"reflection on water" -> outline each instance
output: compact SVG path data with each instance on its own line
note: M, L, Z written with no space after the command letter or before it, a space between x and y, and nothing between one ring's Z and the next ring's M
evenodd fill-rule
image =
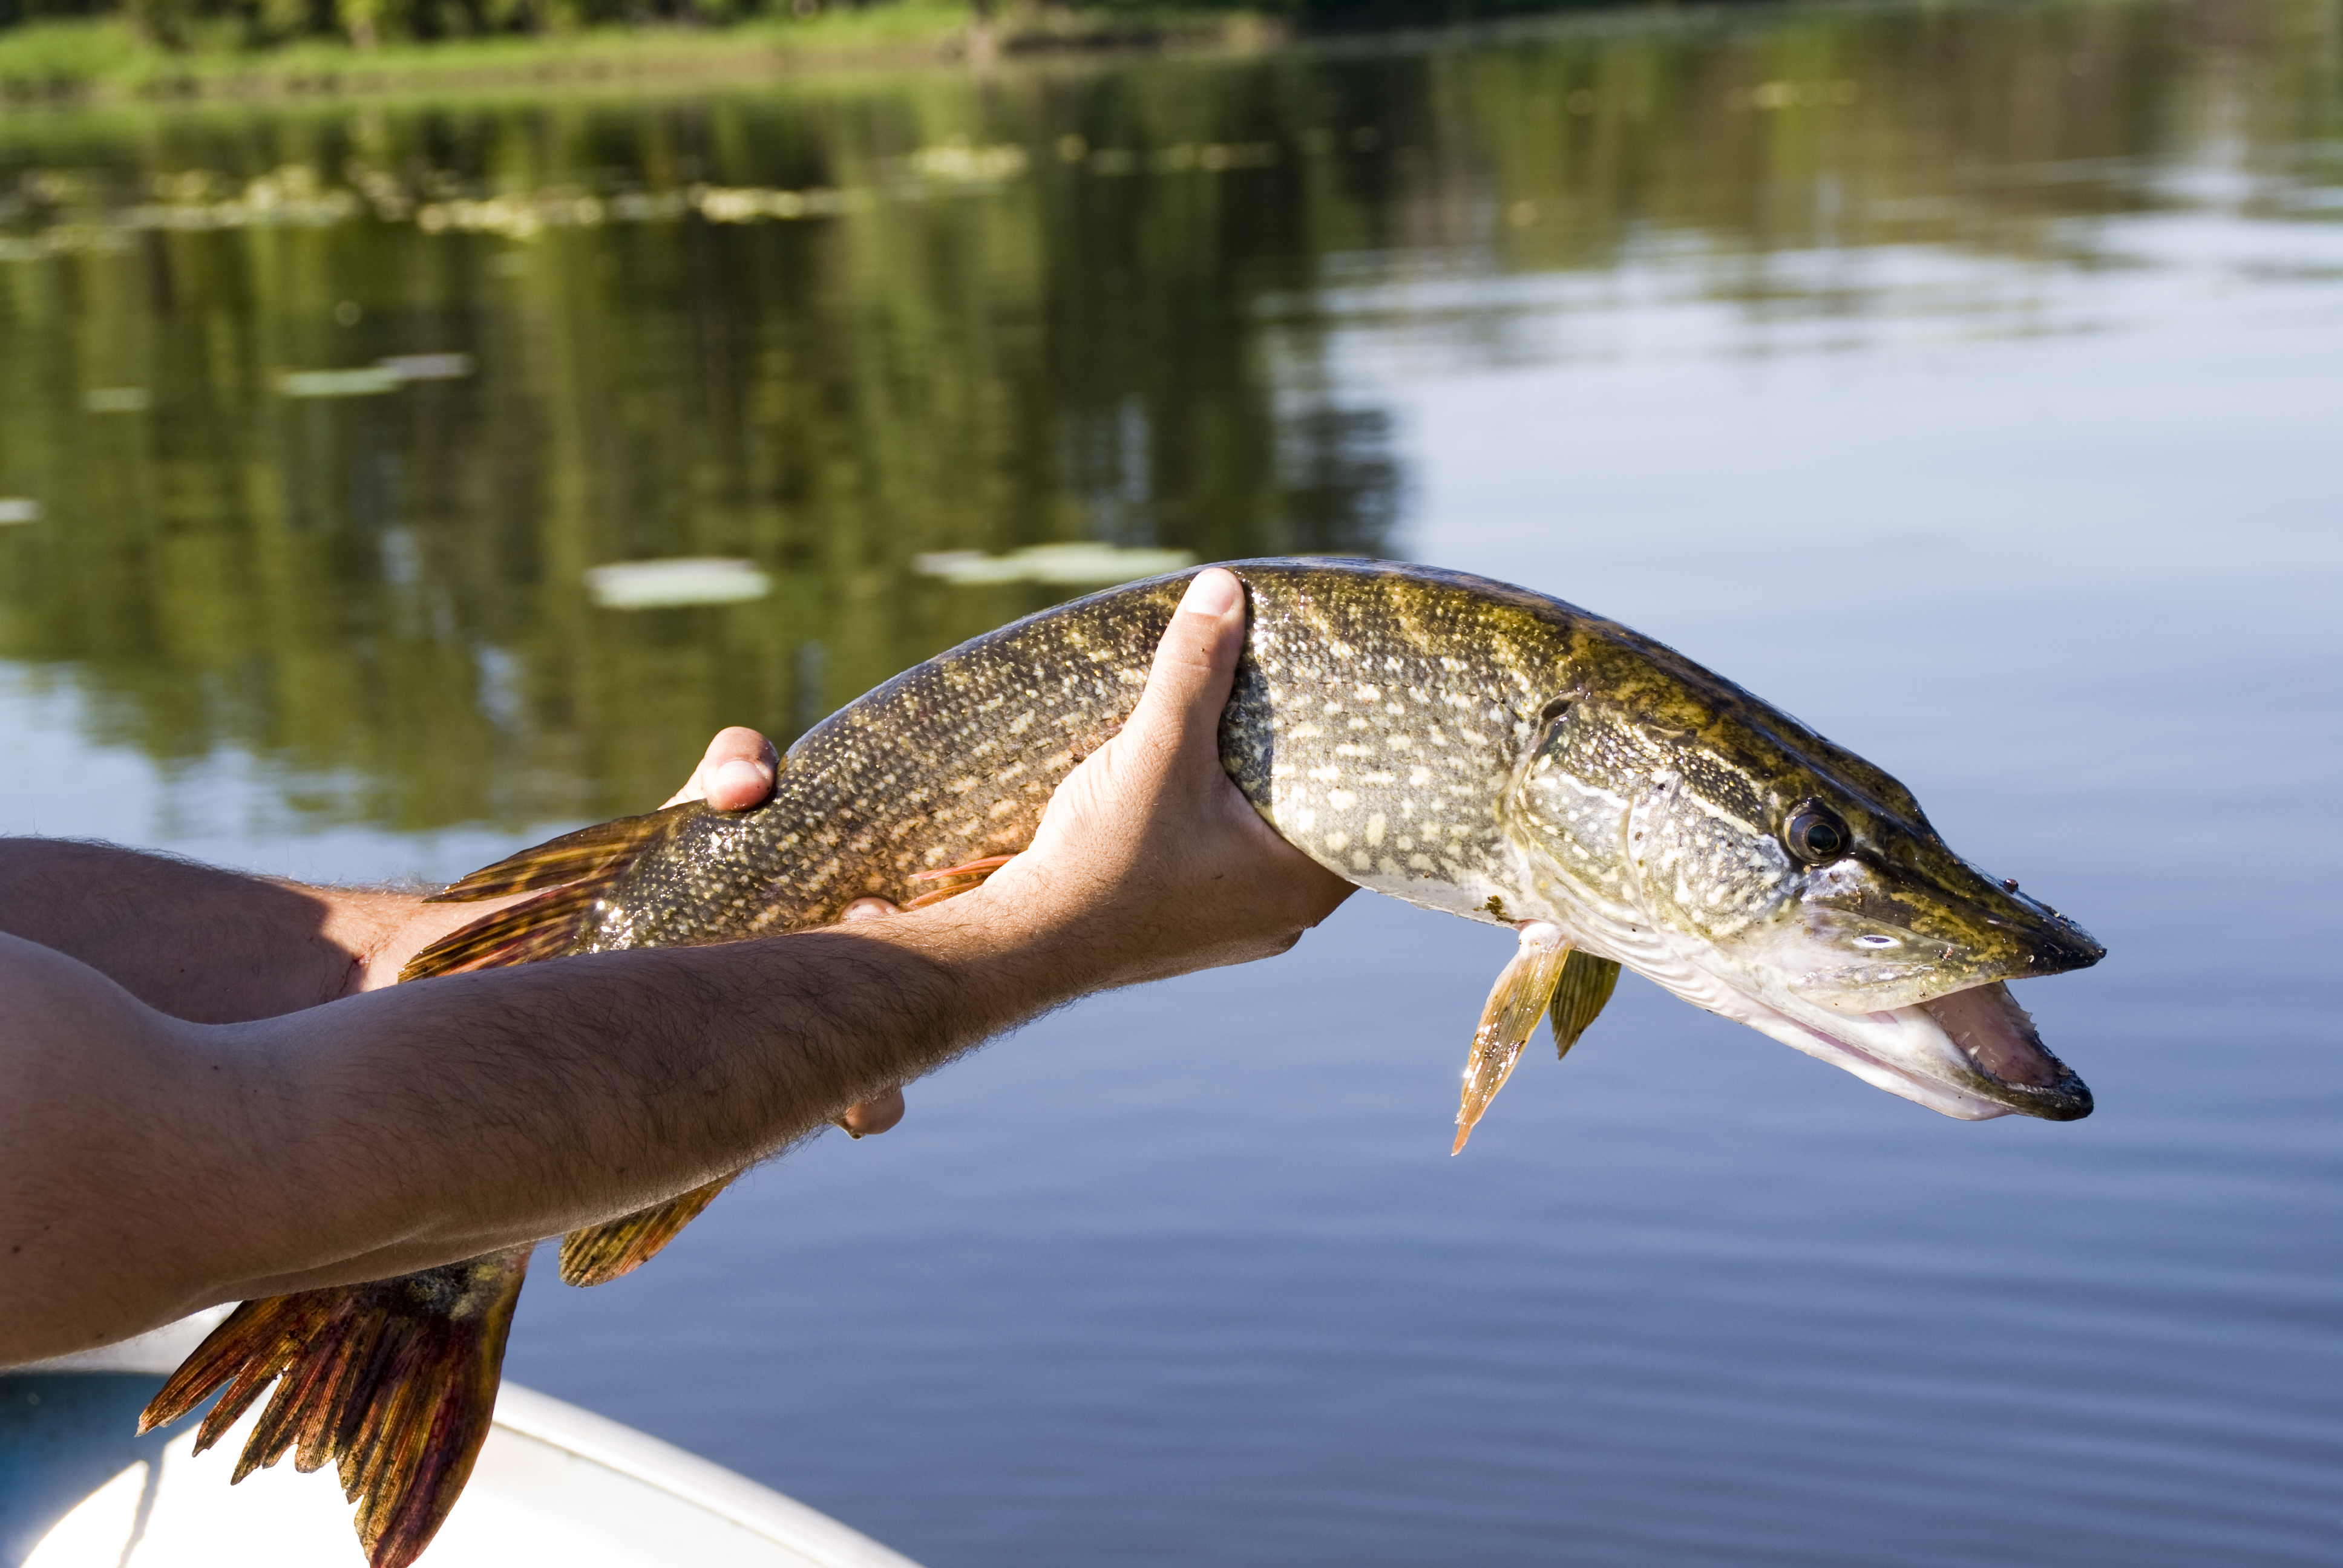
M77 686L106 738L183 761L230 748L256 757L301 818L411 828L590 816L656 798L695 735L743 718L781 731L951 641L1041 603L1068 578L921 577L916 558L1073 540L1222 558L1289 551L1390 553L1404 485L1384 410L1349 395L1323 359L1324 310L1360 278L1463 279L1404 295L1408 328L1499 359L1550 351L1519 333L1490 279L1578 278L1601 304L1631 265L1659 269L1760 319L1799 318L1823 341L1875 304L1850 257L1945 253L2087 262L2089 218L2165 204L2156 159L2189 138L2227 138L2247 166L2304 157L2333 108L2319 6L2137 6L1801 15L1539 34L1476 48L733 94L682 102L570 100L140 117L13 116L0 133L0 497L26 528L9 538L2 650ZM743 558L774 580L753 608L617 618L594 607L588 568L660 557ZM799 674L818 645L829 686L811 700Z
M123 137L100 122L15 120L3 130L12 236L0 272L0 490L45 512L11 544L3 651L76 684L106 736L177 760L233 748L262 759L299 815L409 829L609 813L658 796L698 736L742 719L783 734L939 648L1119 572L1098 548L998 570L916 571L915 561L1066 542L1132 551L1137 573L1194 557L1388 549L1396 477L1383 417L1268 361L1257 299L1307 285L1322 248L1369 221L1340 170L1222 146L1213 127L1278 119L1284 89L1258 72L1201 101L1146 75L984 90L948 79L878 91L678 103L156 120ZM733 608L658 612L594 568L670 558L740 559L771 588ZM1128 178L1061 156L1088 128L1098 146L1150 148Z
M1406 553L1556 590L1681 646L1906 778L1956 846L2077 913L2113 956L2020 994L2101 1104L2077 1125L1946 1123L1630 981L1565 1065L1527 1063L1462 1159L1445 1157L1463 1041L1507 944L1464 924L1361 899L1285 960L1088 1002L917 1087L900 1132L815 1145L733 1190L655 1267L597 1292L532 1291L513 1342L514 1374L746 1469L935 1563L2168 1564L2329 1563L2343 1541L2333 972L2343 483L2332 437L2343 332L2343 15L2334 0L1746 10L1205 61L779 87L751 94L0 120L0 706L19 726L0 773L12 819L189 845L226 859L343 873L483 863L546 823L659 799L720 721L792 731L928 650L1126 570L1275 549Z

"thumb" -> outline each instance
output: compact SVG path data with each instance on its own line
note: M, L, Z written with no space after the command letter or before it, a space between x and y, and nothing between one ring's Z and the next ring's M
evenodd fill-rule
M1213 728L1228 699L1243 640L1245 608L1243 586L1232 572L1213 566L1193 578L1155 653L1146 688L1122 734L1152 749L1176 750L1183 739L1200 727Z

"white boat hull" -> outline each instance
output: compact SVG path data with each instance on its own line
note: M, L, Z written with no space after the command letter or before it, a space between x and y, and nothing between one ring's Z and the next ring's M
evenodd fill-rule
M347 1503L330 1471L301 1475L287 1461L231 1488L228 1478L255 1411L214 1450L193 1453L194 1422L138 1441L126 1419L193 1339L184 1332L0 1377L0 1568L364 1568ZM499 1396L494 1425L463 1498L424 1557L421 1568L512 1568L556 1561L569 1568L919 1568L916 1563L815 1510L680 1449L548 1396L507 1382Z

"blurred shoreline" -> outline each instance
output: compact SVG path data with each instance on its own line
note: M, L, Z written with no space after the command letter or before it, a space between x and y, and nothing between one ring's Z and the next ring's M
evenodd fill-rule
M803 74L941 67L980 69L1004 60L1169 54L1247 54L1285 43L1293 32L1282 19L1252 10L1019 5L982 19L964 5L897 0L806 16L758 17L721 25L674 22L359 45L318 35L255 47L224 27L166 48L125 17L75 17L0 27L0 106L337 97L535 86L579 87L750 81Z

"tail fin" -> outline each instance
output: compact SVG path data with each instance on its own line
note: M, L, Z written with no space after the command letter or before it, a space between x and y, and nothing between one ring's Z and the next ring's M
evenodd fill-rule
M232 1477L236 1481L293 1452L297 1470L310 1472L333 1460L373 1568L406 1568L423 1552L459 1497L489 1430L508 1331L532 1249L520 1247L379 1282L243 1302L182 1365L142 1414L142 1432L180 1419L224 1384L226 1390L198 1429L197 1451L213 1446L274 1382L277 1391L256 1423ZM598 898L643 853L700 806L687 806L595 825L471 873L437 897L458 902L531 891L537 896L475 921L421 951L401 970L400 980L527 962L569 950ZM722 1187L720 1181L649 1214L653 1221L597 1258L606 1279L649 1258ZM628 1226L628 1221L578 1233L583 1236Z
M491 1424L502 1357L531 1249L522 1246L386 1281L301 1292L244 1303L196 1349L142 1413L142 1432L179 1420L224 1382L229 1387L198 1430L197 1452L216 1443L273 1380L277 1390L254 1427L232 1476L235 1482L293 1452L297 1470L311 1472L334 1460L372 1568L407 1568L421 1554L461 1493Z

